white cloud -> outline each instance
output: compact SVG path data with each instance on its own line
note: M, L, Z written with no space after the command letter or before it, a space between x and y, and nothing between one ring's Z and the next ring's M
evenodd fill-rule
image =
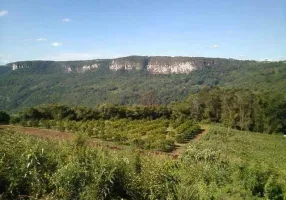
M54 42L52 43L51 44L51 45L56 47L61 45L63 44L58 42Z
M68 18L64 18L63 17L62 22L69 22L72 21Z
M38 38L35 40L40 42L43 41L47 41L47 39L43 38Z
M210 47L212 48L218 48L220 46L216 44L215 44Z
M4 10L0 10L0 17L1 17L8 14L8 11Z

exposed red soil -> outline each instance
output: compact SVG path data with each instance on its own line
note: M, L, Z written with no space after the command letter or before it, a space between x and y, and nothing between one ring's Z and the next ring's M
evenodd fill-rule
M35 136L43 138L45 138L53 140L72 140L73 137L71 133L67 132L62 132L48 129L44 129L29 127L24 127L8 125L4 125L0 127L8 128L12 129L18 132L22 132L26 134Z
M196 135L194 139L195 140L199 140L202 135L206 134L206 130L203 130L201 133Z

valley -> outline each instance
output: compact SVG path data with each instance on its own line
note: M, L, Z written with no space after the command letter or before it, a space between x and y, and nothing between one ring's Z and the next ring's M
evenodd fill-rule
M147 57L128 57L123 59L67 62L50 62L42 61L20 62L1 67L0 82L1 93L0 100L0 130L0 178L2 186L0 198L9 199L177 199L273 199L283 200L286 194L286 173L284 166L286 155L285 149L286 111L285 80L285 62L268 62L242 61L226 59L185 58Z
M0 200L286 200L286 0L253 0L249 1L227 0L200 1L194 0L140 0L50 0L46 1L0 0Z

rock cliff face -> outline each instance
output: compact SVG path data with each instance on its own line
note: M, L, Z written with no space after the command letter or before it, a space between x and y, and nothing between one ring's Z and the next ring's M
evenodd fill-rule
M130 70L134 69L138 70L142 68L143 66L139 65L141 64L137 62L133 62L128 60L112 60L111 65L110 63L109 68L110 70L114 70L116 71L121 69Z
M24 65L18 64L17 65L16 63L12 65L12 70L15 70L24 68Z
M35 61L19 62L11 63L12 70L15 70L25 68L29 68L30 66L37 67L47 67L51 66L60 68L66 73L84 73L89 71L93 71L101 67L107 67L110 71L127 70L127 71L134 70L145 70L152 74L186 74L190 73L195 70L200 69L204 67L213 67L219 64L219 59L205 58L183 57L166 57L160 56L156 57L138 56L131 56L127 57L113 59L98 60L80 61L63 61L59 62L51 61ZM44 65L39 62L49 62Z
M181 63L179 62L171 64L159 64L156 62L148 64L147 69L147 70L153 74L185 74L189 73L194 70L196 69L196 68L193 62L183 62Z
M151 58L147 66L147 69L150 73L155 74L186 74L191 72L192 71L197 69L197 67L192 59L187 58L183 58L163 57L153 57L155 58Z
M179 57L146 57L144 60L140 59L134 59L131 61L129 57L125 57L127 58L114 59L109 66L109 69L112 70L116 71L121 69L130 70L138 70L146 68L149 73L154 74L187 74L193 71L193 70L200 69L203 67L210 66L214 66L218 64L214 59L204 58Z
M95 69L99 67L99 65L95 63L96 64L88 65L84 65L82 68L83 72L88 71L92 69Z
M82 73L96 69L99 67L99 64L95 63L94 64L84 65L80 66L82 65L76 66L76 67L64 64L61 65L64 70L65 73L72 73L70 72Z

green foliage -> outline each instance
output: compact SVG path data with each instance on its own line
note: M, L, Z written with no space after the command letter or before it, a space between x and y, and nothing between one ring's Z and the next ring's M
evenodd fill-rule
M5 122L5 124L9 123L10 119L9 113L8 115L6 112L2 111L0 111L0 124L3 123L4 124Z
M266 63L250 61L239 61L223 59L214 59L215 67L204 66L188 75L149 75L145 69L134 71L120 70L114 73L107 68L109 60L99 60L101 67L92 72L79 74L73 73L65 74L61 64L71 66L74 70L84 64L92 64L94 61L64 62L43 61L23 62L25 68L11 72L6 68L0 67L0 109L15 111L25 108L19 115L10 116L4 112L0 111L0 124L9 122L25 126L39 127L73 132L76 138L70 142L55 143L22 135L7 129L0 129L0 182L4 187L4 192L0 198L7 199L173 199L274 199L281 200L286 199L285 138L275 133L286 133L286 124L285 73L285 63L281 62ZM133 150L111 151L91 148L87 137L95 137L104 140L137 147L143 149L152 149L168 152L173 151L176 143L187 143L202 131L196 122L220 123L227 127L213 126L198 140L190 142L187 150L179 160L172 160L166 157L161 158L141 154ZM126 106L126 104L139 104L142 93L151 90L157 90L155 103L169 106ZM142 65L146 64L146 57L129 57ZM193 93L183 103L173 103L185 98L189 93ZM267 132L273 135L245 132L249 130L255 132ZM70 107L74 105L91 106L89 107ZM70 106L54 104L54 102L63 103Z
M42 120L39 121L35 120L23 120L19 122L20 125L25 126L48 128L63 131L70 131L77 135L76 143L82 144L82 134L108 141L117 142L120 144L131 145L144 149L151 149L168 152L174 151L175 146L175 140L179 143L186 143L192 139L201 132L200 127L189 120L178 121L176 120L159 119L153 120L144 119L140 120L120 119L112 120L98 120L78 121L64 120L60 121L52 120ZM177 138L183 138L180 140Z
M286 127L286 99L283 95L271 96L267 93L257 93L249 90L235 89L228 90L217 88L209 89L205 88L196 94L191 95L187 100L181 103L174 103L167 106L122 106L107 104L100 105L92 109L84 107L71 107L64 105L52 104L39 106L26 109L19 113L18 119L10 120L13 122L28 126L36 121L47 120L65 120L86 121L104 119L104 120L125 119L139 120L148 119L152 120L159 119L176 119L178 122L190 119L198 122L217 123L221 123L230 128L235 128L241 130L248 130L256 132L260 132L273 133L278 132L285 133ZM177 141L181 142L193 138L195 130L186 130L187 124L178 127L180 133L185 133L177 137ZM66 127L59 123L59 129L63 131ZM88 129L91 134L92 130L87 127L84 130ZM140 143L142 141L136 141Z
M265 185L264 191L265 189L265 195L268 200L283 200L283 193L281 185L277 181L278 177L273 175L269 177Z
M223 90L219 88L207 89L206 88L195 94L190 96L185 102L174 104L172 109L176 111L179 110L189 110L180 113L181 115L185 115L185 118L190 118L199 121L217 123L221 123L230 128L235 128L241 130L248 130L258 132L264 132L271 133L278 132L285 133L286 127L286 98L281 95L271 95L268 93L256 93L249 90L234 89L228 90Z
M26 198L31 199L143 199L234 199L274 199L281 200L286 197L286 172L284 167L286 158L285 145L286 141L280 135L266 135L232 130L228 131L227 128L217 127L212 127L208 133L202 136L200 140L191 143L184 155L178 160L174 160L164 157L145 155L133 150L115 151L108 151L103 149L86 146L79 146L77 142L66 142L54 143L21 134L8 130L0 129L0 179L4 184L4 192L1 198L8 199ZM271 154L276 154L276 157Z
M19 64L29 68L20 69L12 71L6 69L9 67L0 67L0 89L1 93L0 102L0 109L11 112L17 112L22 109L43 104L59 103L69 105L76 105L93 107L103 103L109 103L119 105L127 105L140 104L142 94L152 90L156 91L155 104L165 105L175 101L180 101L184 99L191 93L195 93L206 87L211 88L215 86L226 88L230 88L251 89L255 91L269 91L273 94L285 94L286 90L286 77L285 62L269 62L241 61L228 59L196 58L192 58L200 62L212 62L217 63L212 67L205 65L189 74L174 75L151 75L146 72L146 62L148 62L149 57L129 57L128 59L141 63L143 67L142 70L134 70L130 71L120 70L116 72L110 71L108 67L111 61L109 60L62 62L42 61L32 61L22 62ZM64 73L64 66L69 66L75 71L82 66L94 64L97 61L101 66L94 71L82 73ZM170 58L161 58L167 60Z
M165 176L172 176L168 170L168 160L151 160L147 157L141 158L131 152L113 154L99 149L81 148L75 143L63 143L57 144L28 137L9 131L5 131L1 130L0 139L5 142L0 144L0 179L4 180L5 190L2 197L5 199L15 199L22 196L32 199L44 199L48 197L52 199L153 199L165 199L169 189L163 185L166 180Z
M74 141L73 141L76 147L81 148L85 146L86 144L87 146L87 137L82 134L79 134L75 136Z
M172 114L171 110L164 106L119 106L108 104L104 104L100 105L93 109L84 107L69 107L65 105L51 104L46 105L42 105L35 107L27 108L20 112L19 117L22 120L40 120L44 119L57 120L71 120L82 121L104 119L106 120L111 119L150 119L167 118L171 118Z

